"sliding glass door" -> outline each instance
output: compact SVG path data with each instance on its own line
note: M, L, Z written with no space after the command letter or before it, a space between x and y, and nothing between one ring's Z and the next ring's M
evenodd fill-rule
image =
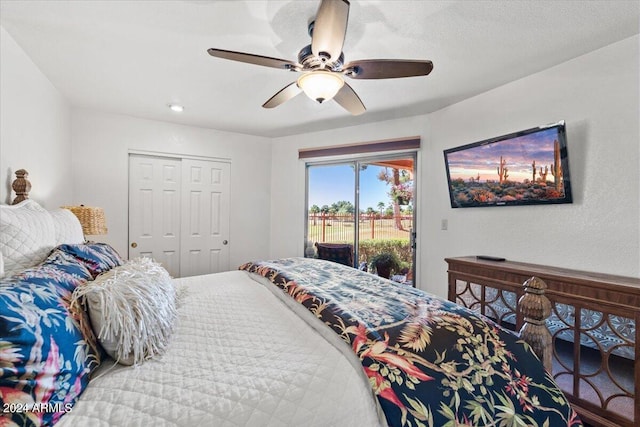
M346 248L352 252L350 263L355 267L404 283L413 284L415 275L415 184L414 175L416 158L415 153L378 157L330 163L307 163L307 210L305 256L337 260L326 256L325 250L332 250L344 255ZM338 262L347 263L342 257Z
M307 236L307 241L315 242L342 243L353 243L354 233L355 194L354 190L356 177L354 164L348 163L344 164L327 164L307 167L307 197L310 203L308 207Z

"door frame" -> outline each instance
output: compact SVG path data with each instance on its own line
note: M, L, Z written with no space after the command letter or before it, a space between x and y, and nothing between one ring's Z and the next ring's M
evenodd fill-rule
M132 154L137 155L143 155L159 157L167 158L186 159L199 160L220 162L232 164L232 160L229 158L195 155L189 155L185 154L168 152L164 152L149 150L129 149L127 152L127 159L129 158L128 156Z
M308 233L309 197L308 191L309 187L309 167L314 166L347 165L351 164L355 165L354 190L354 207L355 213L359 215L360 206L359 193L359 165L363 163L372 163L379 159L391 160L405 158L409 157L413 159L414 188L413 205L413 228L410 234L410 239L409 243L412 247L412 262L413 286L417 288L417 260L419 259L417 255L418 250L417 239L418 208L417 204L418 196L418 149L403 151L368 153L358 156L354 156L335 158L324 160L323 159L307 161L304 162L305 170L305 198L304 207L305 211L304 216L305 220L304 225L304 237L305 241L304 246L306 249ZM356 241L359 237L359 221L354 221L354 263L357 263L359 256L359 245Z

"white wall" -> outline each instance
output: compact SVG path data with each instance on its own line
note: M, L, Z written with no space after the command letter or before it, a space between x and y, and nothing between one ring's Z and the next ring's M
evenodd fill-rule
M566 205L472 209L451 209L440 203L427 213L426 223L434 225L433 233L441 235L436 246L428 246L426 258L432 265L441 257L483 253L495 254L520 261L638 277L640 273L640 225L639 196L640 192L639 69L639 37L635 36L553 68L437 112L430 116L432 149L436 151L520 129L564 119L567 124L568 153L574 203ZM432 182L435 192L430 195L438 200L446 199L446 184L442 165L437 164L427 172L427 181ZM449 218L449 232L436 232L435 227L440 218Z
M304 184L304 164L296 158L298 148L384 139L418 134L422 136L422 147L418 161L418 243L419 247L418 287L446 297L446 257L482 254L503 256L512 260L639 277L640 273L640 187L639 72L638 35L428 115L330 131L275 139L273 149L272 188L277 189L272 198L272 257L301 255L303 246ZM567 123L568 148L574 203L565 205L454 209L450 208L442 150L562 119ZM441 219L449 219L449 231L440 231Z
M10 186L15 177L14 172L19 169L27 169L33 187L30 197L48 208L55 208L70 202L72 191L70 121L70 108L66 100L51 83L17 44L4 28L0 27L0 63L2 67L0 74L0 203L9 204L14 197Z
M231 159L230 242L230 268L234 269L241 263L249 260L267 257L269 252L271 140L265 138L173 124L118 115L95 112L82 109L74 109L72 115L72 132L73 150L72 161L74 178L73 193L74 202L104 207L109 233L99 240L112 244L122 255L127 255L128 243L128 154L131 149L162 153L223 158Z

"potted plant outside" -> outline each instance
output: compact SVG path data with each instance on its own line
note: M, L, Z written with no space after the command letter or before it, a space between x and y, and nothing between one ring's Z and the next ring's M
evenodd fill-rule
M392 271L400 269L400 262L396 254L392 252L383 252L378 254L377 254L371 259L371 263L375 268L378 275L385 278L390 279Z

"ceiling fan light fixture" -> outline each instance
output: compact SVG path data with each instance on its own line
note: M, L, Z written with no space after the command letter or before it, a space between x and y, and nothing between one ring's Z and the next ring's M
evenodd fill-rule
M298 78L297 83L298 87L303 90L306 95L313 100L320 103L332 99L344 85L344 81L339 74L323 70L318 70L304 74Z

